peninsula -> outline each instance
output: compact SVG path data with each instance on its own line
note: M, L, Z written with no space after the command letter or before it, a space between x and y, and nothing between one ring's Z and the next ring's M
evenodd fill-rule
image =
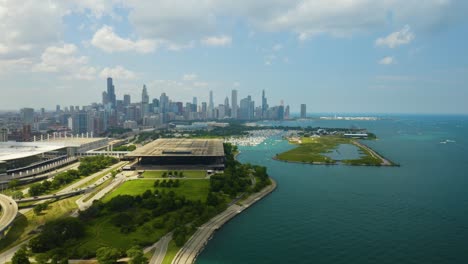
M298 145L294 149L278 154L273 159L287 162L304 163L318 165L337 165L339 164L357 166L399 166L399 165L385 158L374 150L360 141L360 139L368 140L366 134L354 136L347 134L335 134L331 135L324 135L302 136L287 137L288 141L292 144ZM348 155L340 153L340 149L344 147L354 151L353 155Z

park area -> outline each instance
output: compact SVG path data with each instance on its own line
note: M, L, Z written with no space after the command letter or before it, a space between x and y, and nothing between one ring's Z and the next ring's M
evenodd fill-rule
M318 137L303 137L298 141L290 141L290 143L298 145L296 147L288 151L276 155L275 159L280 161L304 163L315 164L339 164L365 166L381 166L384 161L381 157L369 148L357 142L357 140L352 138L347 138L339 136L322 136Z

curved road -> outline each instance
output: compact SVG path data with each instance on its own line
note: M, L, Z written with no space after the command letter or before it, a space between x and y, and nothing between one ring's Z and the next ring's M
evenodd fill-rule
M0 234L2 235L11 224L15 218L18 212L18 207L16 203L12 198L2 194L0 194L0 204L2 211L2 213L0 217Z

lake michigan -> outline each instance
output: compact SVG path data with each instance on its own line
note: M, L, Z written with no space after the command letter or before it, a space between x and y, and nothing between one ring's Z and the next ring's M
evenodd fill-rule
M272 160L273 156L293 147L279 137L270 138L263 144L253 147L240 147L239 161L267 166L270 176L278 182L277 190L229 222L217 232L196 261L200 264L226 263L468 263L468 116L397 116L385 120L369 121L288 121L271 123L277 125L324 127L354 127L366 128L378 136L378 140L365 143L394 162L399 163L402 167L356 167L340 165L331 166L285 163Z

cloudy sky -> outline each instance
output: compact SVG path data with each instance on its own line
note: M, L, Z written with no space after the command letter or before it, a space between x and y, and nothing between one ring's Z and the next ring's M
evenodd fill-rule
M56 105L85 105L100 100L107 76L113 76L118 99L126 93L132 94L132 101L140 100L143 83L147 85L150 98L157 97L163 92L179 101L189 101L196 95L199 102L207 100L209 90L213 90L216 103L221 103L233 88L238 89L240 99L250 94L258 102L264 88L271 104L279 104L280 100L291 105L292 111L298 111L300 103L307 103L309 112L434 113L468 113L468 1L458 0L236 0L0 0L0 109L18 109L22 107L44 107L51 110Z

